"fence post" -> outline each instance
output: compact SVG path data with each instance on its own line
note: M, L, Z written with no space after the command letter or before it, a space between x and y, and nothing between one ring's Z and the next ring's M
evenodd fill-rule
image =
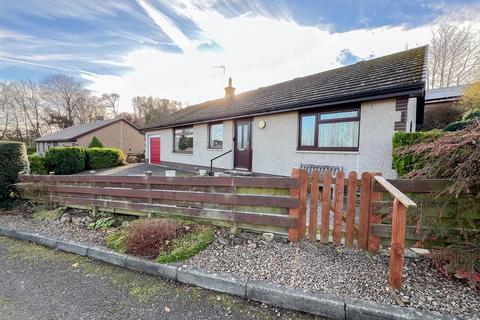
M146 180L149 181L149 179L152 175L152 171L146 171L144 172ZM150 196L147 198L148 204L150 204L151 206L152 202L153 202L151 197ZM152 213L151 210L152 210L151 208L149 213L148 211L147 217L150 218L152 217ZM151 184L149 183L147 183L146 186L149 191L151 190Z
M396 289L401 288L403 280L403 271L404 257L405 243L406 221L406 207L396 199L394 199L393 206L392 223L391 246L390 261L389 280L390 286Z
M381 173L372 173L371 189L370 194L369 216L368 225L369 229L371 224L377 224L381 222L381 215L373 212L372 207L372 201L382 201L382 192L374 192L373 190L375 183L374 176L381 176ZM368 231L368 241L367 248L368 246L368 251L374 253L378 251L380 247L380 237L372 235Z
M288 233L288 237L289 241L296 242L299 240L299 223L298 223L293 227L289 227ZM298 207L296 208L290 208L289 211L289 216L293 218L299 218L299 209ZM291 188L290 191L290 197L293 198L299 199L299 187L297 188ZM299 183L300 183L300 169L296 168L292 168L292 178L298 179Z
M357 182L357 173L353 171L349 173L348 178L347 202L346 217L346 222L345 245L348 247L353 247L354 241L354 236L355 214L356 204Z
M323 177L322 200L321 235L321 242L326 243L328 242L329 233L330 225L330 217L331 195L331 188L332 174L330 170L326 170Z
M312 173L311 181L310 200L309 225L309 239L312 241L316 241L317 229L318 206L319 188L319 171L315 169Z
M335 177L335 195L334 210L333 233L333 243L340 246L342 238L342 216L344 197L344 175L343 171L338 171Z
M359 223L358 244L359 248L367 250L368 246L369 222L369 217L371 205L371 194L372 174L368 172L363 172L361 176L361 184L360 207L360 219Z
M300 240L304 240L306 235L306 204L308 192L308 174L306 170L300 170L300 175L299 180L300 184L299 195L299 236Z

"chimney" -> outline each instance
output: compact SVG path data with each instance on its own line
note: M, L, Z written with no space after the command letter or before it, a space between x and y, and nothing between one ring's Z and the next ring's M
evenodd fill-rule
M231 77L229 77L228 84L228 86L224 88L225 90L225 98L229 98L234 96L235 89L232 85L232 81Z

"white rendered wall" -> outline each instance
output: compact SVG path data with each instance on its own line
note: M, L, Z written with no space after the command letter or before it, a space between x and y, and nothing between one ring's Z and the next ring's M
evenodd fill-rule
M193 153L191 154L173 152L173 128L146 132L145 137L146 137L145 142L146 158L149 159L149 137L155 136L160 138L161 161L175 162L194 165L209 166L211 159L233 148L233 121L223 121L224 131L223 149L208 149L208 124L193 125ZM220 168L229 169L233 168L233 152L214 161L213 165Z
M292 168L299 167L301 163L312 164L342 166L346 172L354 170L360 173L364 171L382 172L383 176L390 178L396 177L396 173L392 168L392 137L394 133L394 122L400 120L400 112L395 111L395 99L379 100L361 103L361 111L359 145L359 152L309 151L297 151L298 127L298 112L292 112L254 117L252 131L252 171L262 173L290 176ZM224 121L224 141L222 150L216 150L208 149L208 124L193 125L194 139L193 154L173 153L173 128L146 132L146 157L149 158L149 137L158 135L161 139L161 160L166 161L205 166L210 166L210 159L233 148L233 121ZM233 168L233 152L215 161L213 166L228 169ZM266 126L263 130L257 127L260 120L266 121ZM409 101L409 106L415 107L415 103ZM414 110L407 113L415 115Z

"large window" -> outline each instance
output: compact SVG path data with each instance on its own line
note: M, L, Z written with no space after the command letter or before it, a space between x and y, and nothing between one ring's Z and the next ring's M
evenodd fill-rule
M208 147L212 149L222 149L223 147L223 131L224 133L223 123L216 123L214 124L210 124L209 127L209 145Z
M350 151L358 151L359 133L360 109L356 109L347 110L325 111L304 113L300 114L299 127L299 139L298 144L300 150L327 150Z
M193 153L193 127L185 127L183 128L175 128L174 131L174 152L185 153Z

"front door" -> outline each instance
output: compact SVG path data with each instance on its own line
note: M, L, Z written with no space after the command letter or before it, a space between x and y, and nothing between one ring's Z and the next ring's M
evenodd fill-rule
M251 170L252 147L251 142L252 121L249 119L245 120L235 120L235 133L234 160L234 164L235 168L242 169Z
M160 164L160 138L158 137L150 138L150 163L153 164Z

